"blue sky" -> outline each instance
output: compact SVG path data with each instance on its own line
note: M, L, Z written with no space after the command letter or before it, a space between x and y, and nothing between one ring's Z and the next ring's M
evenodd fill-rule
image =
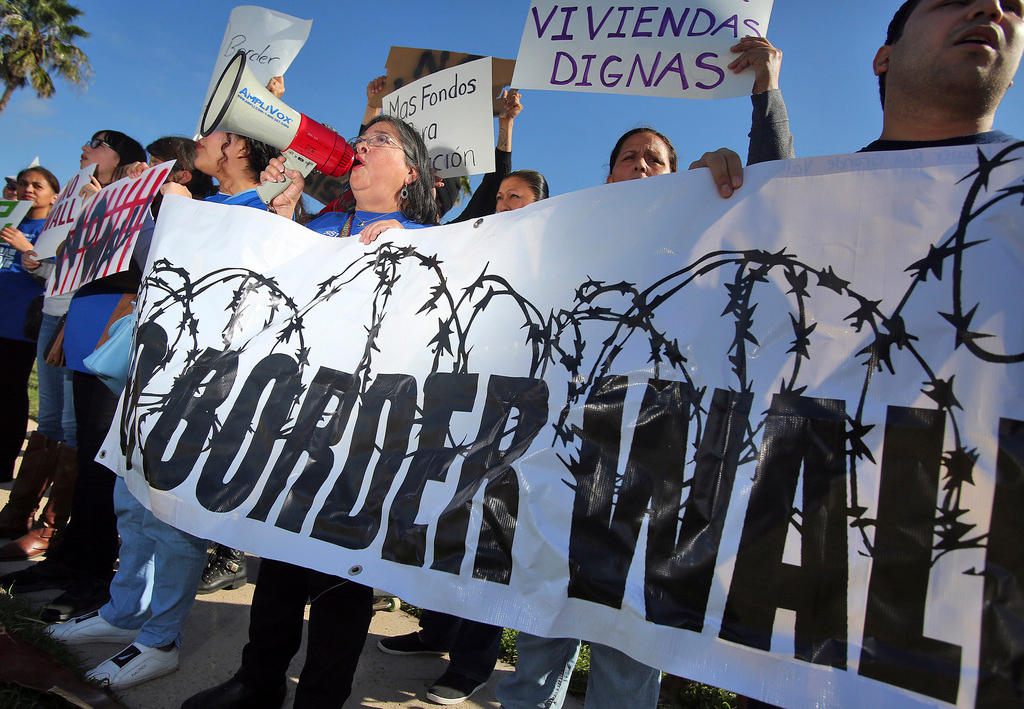
M58 82L56 97L43 101L27 90L16 91L0 122L7 142L0 168L9 175L37 156L64 181L77 169L80 145L97 129L120 129L145 144L162 135L191 135L230 11L238 2L179 0L161 3L132 0L78 0L84 15L79 22L92 36L80 44L90 57L96 76L84 92ZM287 74L285 100L298 110L349 135L356 133L365 105L365 82L383 72L390 45L445 49L515 59L530 2L526 0L421 2L384 0L372 3L326 2L289 3L266 0L264 6L314 20L309 39ZM898 0L832 3L807 0L776 0L767 36L785 52L781 80L799 156L854 152L879 135L882 117L870 64ZM682 167L709 149L728 145L745 157L751 108L747 98L702 101L561 92L523 91L524 111L516 122L513 141L513 168L536 168L547 176L554 195L604 182L610 148L621 132L641 124L651 124L673 139ZM997 114L996 127L1015 135L1024 135L1024 87L1012 87Z

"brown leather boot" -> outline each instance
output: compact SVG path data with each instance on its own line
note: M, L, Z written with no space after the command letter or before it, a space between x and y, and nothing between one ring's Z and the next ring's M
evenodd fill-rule
M7 503L0 512L0 537L19 537L31 529L35 513L54 472L56 444L37 431L33 431L30 436L15 480Z
M77 471L76 449L72 448L61 443L56 446L56 459L53 482L50 489L48 502L28 533L0 548L0 561L23 560L37 556L45 552L59 541L59 536L68 522Z

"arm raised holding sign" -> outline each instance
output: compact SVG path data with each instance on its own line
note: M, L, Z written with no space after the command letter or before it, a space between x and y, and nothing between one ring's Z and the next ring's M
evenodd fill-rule
M501 92L505 105L499 116L499 126L495 154L495 171L485 175L463 212L448 223L456 223L492 214L497 211L497 194L503 181L511 172L512 135L514 120L523 110L519 90L512 88Z
M779 86L782 52L766 39L758 37L746 37L732 47L732 52L739 55L728 67L737 74L752 68L755 73L751 99L753 108L747 165L773 160L794 158L795 154L788 116ZM706 153L691 164L689 169L708 168L721 196L727 198L743 184L742 163L737 153L728 148Z

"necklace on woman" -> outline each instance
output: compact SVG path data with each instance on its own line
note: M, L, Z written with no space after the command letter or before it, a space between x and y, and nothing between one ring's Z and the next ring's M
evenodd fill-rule
M380 214L372 218L366 219L356 219L356 228L360 230L367 225L376 221L389 218L395 218L401 213L396 211L383 214Z

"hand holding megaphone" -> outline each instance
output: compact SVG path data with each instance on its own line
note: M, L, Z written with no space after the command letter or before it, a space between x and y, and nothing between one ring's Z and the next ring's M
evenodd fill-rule
M335 176L343 175L351 169L355 152L343 138L327 127L293 109L275 96L255 78L245 65L246 55L240 50L229 62L218 81L204 110L200 126L200 134L204 137L217 130L245 135L280 149L286 157L284 166L305 176L315 167L325 174ZM285 181L265 182L256 189L262 200L268 204L292 183L285 175Z
M283 184L283 189L268 202L268 206L276 213L287 218L291 219L294 213L295 208L302 195L305 185L304 176L301 171L288 168L285 156L271 159L268 165L259 175L260 185L258 189L266 188L272 190L276 185Z

